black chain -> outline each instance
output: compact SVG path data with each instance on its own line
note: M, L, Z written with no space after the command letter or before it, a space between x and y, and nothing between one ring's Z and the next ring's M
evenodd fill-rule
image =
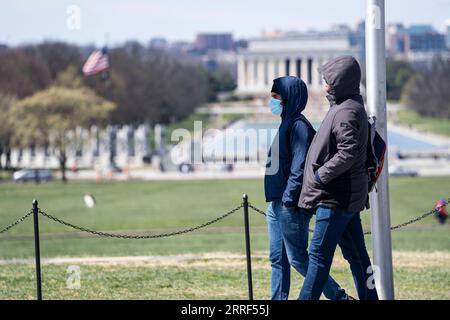
M254 206L250 203L248 203L248 207L252 209L258 213L259 213L264 216L266 216L266 213L262 210Z
M446 200L448 201L442 205L437 207L430 211L420 216L390 228L391 232L393 230L399 229L411 224L419 221L433 214L434 214L440 209L447 206L450 201L450 198ZM249 208L253 209L253 210L262 215L266 216L266 213L262 210L256 207L249 203ZM363 233L365 234L363 235L371 235L371 231L367 231ZM313 232L315 230L309 229L309 232Z
M63 225L67 226L80 231L85 232L104 237L128 239L147 239L169 237L189 233L204 228L221 220L241 209L245 205L241 204L240 205L224 214L212 220L197 226L181 230L166 233L147 235L138 235L118 234L92 230L87 228L75 225L58 218L39 209L39 213L48 218ZM420 216L390 228L390 230L394 230L402 228L425 218L436 213L439 209L447 206L450 201L450 197L447 202ZM28 218L33 212L31 209L28 213L14 222L0 230L0 235L19 224ZM266 216L265 212L254 206L250 203L248 203L248 207L260 214ZM371 231L366 231L363 235L370 235ZM310 228L308 232L314 232Z
M174 236L184 234L206 227L219 221L227 217L242 208L244 204L240 204L239 206L216 218L212 220L197 226L186 229L165 233L148 235L138 235L118 234L92 230L84 227L80 227L60 219L39 209L39 213L48 218L63 225L67 226L80 231L89 233L103 237L119 238L124 239L147 239L160 238Z
M19 224L29 217L33 212L31 209L30 212L29 212L25 215L14 222L7 226L1 230L0 229L0 234L4 233L5 232Z

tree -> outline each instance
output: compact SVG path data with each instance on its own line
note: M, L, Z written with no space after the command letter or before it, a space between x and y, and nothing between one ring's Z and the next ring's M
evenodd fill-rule
M11 120L9 116L11 107L14 103L15 99L13 96L8 95L4 95L0 93L0 114L2 114L2 120L0 128L0 159L3 153L5 153L6 159L4 166L6 169L10 169L10 158L11 144L11 140L13 133L13 126ZM4 167L3 166L0 160L0 168Z
M163 123L170 123L186 117L192 113L196 107L206 102L208 93L208 82L207 75L200 66L186 65L163 53L146 49L133 43L129 43L125 46L109 50L110 66L110 78L106 83L96 76L86 78L85 82L99 94L108 100L116 102L119 107L112 113L112 123L119 124L141 123L146 122L150 124Z
M201 65L192 61L187 62L166 52L156 50L143 46L137 42L130 41L121 46L109 49L110 73L110 78L106 81L97 75L83 78L79 78L80 84L89 87L102 97L115 103L117 107L110 115L111 124L134 124L147 123L151 125L158 123L168 124L184 118L193 113L195 108L211 99L215 99L217 91L228 90L234 86L230 77L219 72L211 77ZM44 43L0 50L0 88L4 93L13 95L20 99L31 95L40 90L46 89L55 83L62 73L71 68L74 74L80 73L83 62L87 56L94 49L89 47L79 47L59 42L44 42ZM64 80L62 86L67 86L67 82L71 81L70 76L68 81Z
M99 125L104 123L110 112L114 110L115 104L102 98L90 89L84 87L74 88L69 88L56 85L16 102L11 109L11 117L14 128L14 140L18 145L25 146L43 146L48 144L51 148L51 150L58 158L63 182L67 182L66 175L67 146L73 143L76 138L69 133L79 127L89 128L93 124Z
M71 65L77 66L81 66L81 56L80 49L76 46L67 44L63 42L55 42L47 41L36 45L23 47L23 50L29 55L37 59L46 65L50 73L51 79L54 80Z
M43 62L36 58L25 53L23 49L9 49L4 52L0 53L0 87L2 92L20 98L30 95L49 86L52 81L49 69Z
M217 94L220 92L227 92L232 91L236 89L236 81L229 72L225 70L220 69L214 72L210 72L208 75L209 85L209 101L213 101L217 99Z
M437 58L432 63L430 67L412 77L408 82L405 88L402 98L406 106L423 116L437 117L446 119L450 119L450 91L447 86L450 82L450 59Z
M388 100L400 100L402 92L404 87L408 81L416 72L409 62L405 61L388 61L386 68L386 75L387 97Z

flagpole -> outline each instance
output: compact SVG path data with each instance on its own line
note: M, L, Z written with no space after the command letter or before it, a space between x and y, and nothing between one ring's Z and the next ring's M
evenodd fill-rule
M366 0L366 68L367 104L370 112L377 117L377 129L382 137L387 141L386 91L386 70L385 47L385 0ZM378 275L375 274L375 282L380 300L394 300L394 294L391 235L390 230L390 214L387 163L388 159L386 154L383 170L378 181L378 192L371 192L371 212L372 246L374 267L378 267Z
M106 31L105 38L105 47L108 48L109 46L110 34L109 30L107 33Z

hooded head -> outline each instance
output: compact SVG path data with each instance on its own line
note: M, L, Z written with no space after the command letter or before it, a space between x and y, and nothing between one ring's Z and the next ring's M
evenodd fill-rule
M273 87L277 91L273 91L280 95L282 99L283 109L281 116L283 121L285 120L290 121L294 120L301 116L301 112L305 109L307 102L308 98L308 94L306 85L300 78L292 76L286 76L284 77L276 78L273 82Z
M341 56L329 61L319 68L319 71L323 76L326 83L331 86L330 94L334 100L338 104L352 96L360 94L361 69L355 58L351 56Z

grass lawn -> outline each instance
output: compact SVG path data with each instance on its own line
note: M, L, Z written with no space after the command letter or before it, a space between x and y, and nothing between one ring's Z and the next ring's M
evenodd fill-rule
M30 210L32 198L38 198L40 209L73 223L102 231L131 232L160 232L166 229L178 229L196 225L214 218L240 204L243 192L249 193L251 203L262 209L266 207L263 196L262 180L229 180L225 181L131 182L100 183L72 182L66 185L59 182L38 185L32 184L0 184L0 229ZM157 267L135 266L82 266L86 286L78 291L65 291L66 266L60 265L45 266L44 285L50 298L245 298L245 268L200 266L189 269L176 266ZM144 240L129 240L89 237L42 217L40 221L42 257L85 256L169 255L176 254L219 252L244 254L243 218L241 210L231 216L201 231L171 238ZM450 179L446 177L392 178L390 182L392 225L398 224L430 210L437 199L450 197ZM425 298L444 298L441 288L449 292L450 267L449 263L436 267L420 267L408 264L396 267L396 288L402 288L401 298L411 298L419 293ZM450 249L450 238L449 225L439 226L432 216L412 226L392 233L393 249L397 252L427 252L448 253ZM0 298L26 298L33 294L33 267L29 265L0 265ZM34 252L32 237L32 220L29 219L0 237L0 259L33 258ZM250 221L252 228L252 250L264 257L267 253L267 239L264 217L251 211ZM255 271L256 297L267 298L269 273L267 260L263 258L262 266ZM353 289L351 278L346 266L336 267L336 276ZM82 197L87 192L94 194L98 205L93 209L85 209ZM367 230L370 226L370 214L363 213L363 224ZM371 248L370 237L366 237L367 245ZM407 288L416 288L411 293Z
M415 112L411 110L399 110L396 116L397 121L401 124L406 125L410 125L417 129L427 131L441 135L450 136L450 120L446 119L427 117L420 116Z
M242 193L247 192L251 203L262 209L266 207L263 197L262 181L253 180L244 181L198 181L154 182L78 183L72 182L66 185L58 182L38 185L32 184L0 184L0 226L6 225L30 210L32 198L38 199L40 208L72 223L103 231L142 231L159 232L163 229L179 229L200 224L216 217L240 204ZM242 229L243 221L242 210L200 232L170 238L143 240L99 239L95 237L84 237L73 230L42 217L40 223L40 230L43 235L42 250L44 256L113 255L148 254L171 254L218 251L243 252L243 238ZM429 210L437 199L450 197L450 178L441 178L393 178L390 185L392 225L398 224L415 217ZM450 234L448 226L439 226L432 216L410 227L392 233L394 250L450 250ZM0 237L0 258L33 257L32 229L32 220L29 219ZM252 243L254 250L267 250L267 242L264 217L251 211ZM93 209L85 208L82 198L86 191L94 194L97 200L97 206ZM366 230L370 225L370 214L363 213L363 220ZM370 246L370 237L367 238Z
M183 263L178 262L165 265L140 264L132 265L78 265L80 272L80 287L76 289L68 289L67 284L69 274L68 265L44 265L42 270L43 274L43 299L247 299L245 258L240 259L214 260L200 260ZM394 254L396 299L450 299L449 253L444 260L423 265L410 266L411 259L423 258L410 253L407 259L404 254L402 260ZM0 267L0 296L4 299L35 299L35 286L34 269L32 265L18 265L14 264ZM270 267L265 258L253 258L254 299L269 299ZM356 296L351 274L341 257L337 257L331 274L349 294ZM293 272L290 299L296 298L303 280L299 274ZM429 262L433 256L425 257Z

